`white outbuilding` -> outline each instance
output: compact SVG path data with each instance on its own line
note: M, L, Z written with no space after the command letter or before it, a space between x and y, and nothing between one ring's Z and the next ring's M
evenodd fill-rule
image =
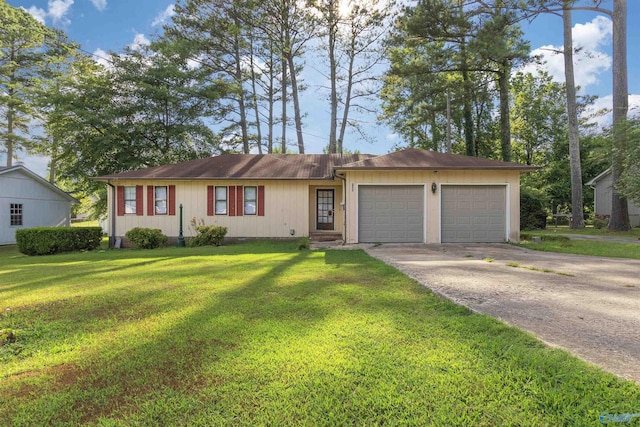
M69 226L71 217L71 204L78 203L76 199L20 164L12 167L0 167L0 245L16 244L15 234L17 229L50 226Z

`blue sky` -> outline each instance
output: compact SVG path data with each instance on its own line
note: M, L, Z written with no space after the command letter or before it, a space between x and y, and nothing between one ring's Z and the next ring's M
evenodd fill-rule
M119 51L124 47L146 42L161 30L161 26L172 14L174 0L7 0L8 4L26 9L47 25L62 29L87 52L103 56L109 51ZM591 12L574 12L574 45L585 47L582 56L576 58L576 81L582 88L583 92L601 97L596 108L611 106L611 23L609 19ZM549 54L549 50L562 47L562 21L560 17L548 15L539 17L531 23L524 23L525 38L530 40L532 49L535 53L544 54L547 61L546 69L559 81L563 81L562 56ZM320 82L310 78L305 82L310 88L303 94L302 106L305 117L305 144L309 153L321 152L327 141L329 116ZM640 27L636 23L640 15L640 0L629 0L628 5L628 63L630 102L631 108L640 106ZM397 138L387 127L375 125L375 115L365 118L368 124L369 132L376 142L372 143L359 140L355 135L344 142L346 147L368 153L380 154L388 152ZM46 159L24 158L26 165L38 173L45 174ZM307 70L324 67L319 57L310 56L307 60ZM293 128L289 132L292 144L296 134ZM612 8L611 0L605 5Z

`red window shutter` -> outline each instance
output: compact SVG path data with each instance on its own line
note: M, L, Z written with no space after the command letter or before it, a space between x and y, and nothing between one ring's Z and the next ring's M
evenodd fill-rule
M228 212L229 216L236 216L236 187L234 186L229 186L228 189Z
M207 216L213 216L215 212L214 207L214 186L207 186Z
M258 203L257 212L258 216L264 216L264 195L265 191L264 186L258 186L257 197L257 205Z
M175 195L175 185L169 185L168 188L168 214L171 215L175 215L176 213L176 209L175 202L176 204Z
M243 187L241 186L237 186L237 193L236 202L237 206L236 211L237 216L243 216L243 202L244 204L243 195Z
M117 197L116 195L117 203L117 216L124 216L125 209L124 192L124 186L117 186Z
M144 215L143 202L143 194L144 190L142 185L136 185L136 215L140 216Z
M155 207L155 199L154 186L147 186L147 214L148 216L152 216L154 215Z

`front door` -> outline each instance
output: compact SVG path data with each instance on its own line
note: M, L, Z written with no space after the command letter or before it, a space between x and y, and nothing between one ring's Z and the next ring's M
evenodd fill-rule
M317 230L334 230L334 189L324 190L319 189L317 192Z

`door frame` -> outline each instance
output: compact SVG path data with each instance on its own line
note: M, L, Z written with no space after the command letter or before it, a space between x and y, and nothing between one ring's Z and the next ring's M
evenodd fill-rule
M336 189L334 188L316 188L315 193L316 193L315 214L315 231L335 231L336 229L335 199ZM319 192L322 191L330 191L332 194L332 209L331 207L332 215L331 214L332 221L332 227L329 229L320 229L319 226Z

